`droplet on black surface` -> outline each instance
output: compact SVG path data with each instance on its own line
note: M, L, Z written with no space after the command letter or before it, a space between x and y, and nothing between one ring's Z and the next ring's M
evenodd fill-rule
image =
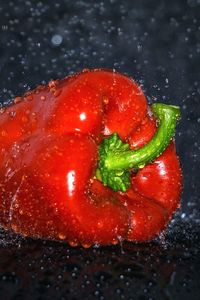
M51 43L55 46L59 46L62 42L63 38L61 35L57 34L53 35L51 39Z

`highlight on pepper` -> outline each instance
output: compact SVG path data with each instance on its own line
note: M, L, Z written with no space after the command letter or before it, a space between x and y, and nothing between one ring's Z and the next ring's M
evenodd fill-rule
M127 76L111 70L96 69L86 70L60 80L51 80L47 86L40 86L20 97L16 97L12 105L0 110L0 225L7 230L29 237L64 241L73 246L82 246L87 248L95 244L104 245L116 244L123 240L135 242L146 242L155 238L165 229L179 206L182 183L182 173L174 142L175 129L180 116L180 108L171 104L155 103L149 108L144 94L135 81Z

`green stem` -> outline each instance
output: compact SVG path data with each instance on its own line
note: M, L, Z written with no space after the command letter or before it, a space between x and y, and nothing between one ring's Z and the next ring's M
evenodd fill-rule
M128 169L135 168L133 169L143 168L147 163L151 162L157 158L166 148L170 142L174 134L177 121L180 116L180 111L178 107L169 105L161 104L154 104L151 108L154 115L157 119L158 123L158 127L157 131L151 140L146 145L142 147L137 150L130 150L117 153L116 151L115 155L110 155L106 158L105 162L105 166L110 170Z
M138 169L143 167L150 162L154 161L157 157L161 155L168 145L173 137L175 132L176 123L180 117L180 107L158 103L152 105L151 109L155 118L157 119L157 131L151 140L144 146L136 150L130 150L128 144L124 144L116 133L105 139L103 141L99 149L99 164L96 173L96 177L106 185L117 191L119 190L126 191L130 185L130 169Z

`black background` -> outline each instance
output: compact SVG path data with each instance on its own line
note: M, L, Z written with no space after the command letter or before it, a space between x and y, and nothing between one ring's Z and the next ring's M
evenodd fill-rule
M176 142L184 173L184 187L182 197L182 207L172 222L167 233L154 242L144 245L124 244L119 247L96 248L87 250L70 248L63 243L25 240L0 230L0 299L7 299L150 299L199 299L200 289L200 261L199 257L200 237L199 233L200 213L199 206L200 178L200 70L200 0L192 0L158 1L154 0L122 1L113 0L107 1L9 1L0 0L0 99L2 105L8 104L14 96L20 95L40 83L46 83L51 79L61 78L86 67L93 68L101 67L114 68L131 76L142 86L150 103L158 101L180 105L182 113L182 119L177 130Z

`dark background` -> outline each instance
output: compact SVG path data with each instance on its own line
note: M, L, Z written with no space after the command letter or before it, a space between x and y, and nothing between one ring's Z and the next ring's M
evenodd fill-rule
M95 68L99 67L114 68L131 76L142 85L150 103L158 101L180 105L182 113L182 119L177 130L176 142L184 173L184 187L182 197L182 207L172 222L167 233L154 242L142 245L126 243L118 247L108 247L85 250L71 248L63 243L25 240L0 230L0 299L137 299L141 300L166 299L199 299L200 291L200 259L199 255L200 243L199 227L200 219L199 200L200 190L200 70L200 0L192 0L158 1L154 0L122 1L113 0L107 1L22 1L0 0L0 105L7 105L14 96L20 95L40 83L47 83L50 79L60 78L85 68Z

